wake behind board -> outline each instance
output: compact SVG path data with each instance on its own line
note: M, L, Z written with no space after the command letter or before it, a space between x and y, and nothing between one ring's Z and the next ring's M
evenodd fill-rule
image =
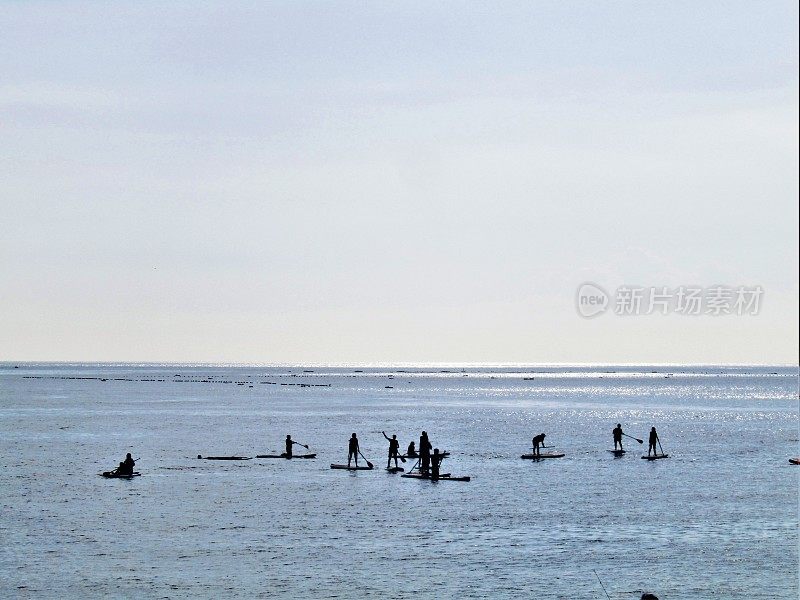
M253 457L231 456L205 456L198 455L197 459L210 460L226 461L245 460L251 460Z
M667 458L670 456L667 454L662 454L658 455L652 455L648 456L644 455L640 457L643 459L648 460L650 461L660 459Z
M301 455L293 454L292 456L288 456L285 454L273 455L275 454L256 455L256 458L263 459L312 459L316 458L316 453L310 453Z
M534 460L556 458L561 458L566 455L563 453L542 453L540 454L525 454L520 457L523 459Z
M404 468L402 467L389 467L385 470L390 473L395 473L404 472Z
M425 480L436 481L451 481L470 482L470 476L455 477L449 474L441 474L438 478L434 478L429 475L424 475L416 472L412 473L406 473L400 476L404 478L409 478Z
M339 469L355 471L358 470L372 470L374 467L364 466L350 466L342 464L331 464L330 467L332 469Z
M111 471L101 473L101 476L108 478L114 478L131 479L135 477L141 476L141 473L137 472L130 474L121 474Z

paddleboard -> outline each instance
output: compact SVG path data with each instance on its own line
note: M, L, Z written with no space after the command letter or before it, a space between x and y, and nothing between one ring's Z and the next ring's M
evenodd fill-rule
M141 473L135 472L131 474L125 475L116 473L112 471L104 472L100 475L106 478L119 478L130 479L134 477L141 476Z
M400 477L436 481L453 481L470 482L470 476L455 477L449 474L441 474L437 479L433 479L430 475L424 475L417 473L405 473Z
M667 454L661 454L659 455L649 455L651 456L644 455L640 458L647 460L655 460L664 458L668 458L670 456Z
M616 456L622 456L628 451L622 450L608 450L606 451L613 454Z
M286 454L274 455L257 455L256 458L263 459L297 459L295 458L304 459L312 459L316 458L316 453L311 453L309 454L302 454L300 455L294 454L290 457L287 457Z
M365 466L351 466L340 464L331 464L330 467L332 469L337 469L350 470L354 471L357 470L372 470L373 467Z
M543 459L557 458L561 458L566 455L562 453L542 453L537 455L531 454L526 454L521 456L522 459L536 460Z
M404 468L402 467L392 467L385 469L390 473L395 473L404 472Z
M796 458L790 458L789 461L792 464L796 465L800 465L800 457Z
M226 460L230 461L239 460L251 460L253 457L229 456L208 456L204 457L199 454L196 458L206 460L217 460L222 461Z

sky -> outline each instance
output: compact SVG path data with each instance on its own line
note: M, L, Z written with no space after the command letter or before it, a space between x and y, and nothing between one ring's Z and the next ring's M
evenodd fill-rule
M0 3L0 360L304 363L436 362L597 363L798 363L798 10L796 2L587 2L61 2ZM760 286L763 290L758 315L613 314L584 319L576 308L577 289L589 281L611 293L623 286Z

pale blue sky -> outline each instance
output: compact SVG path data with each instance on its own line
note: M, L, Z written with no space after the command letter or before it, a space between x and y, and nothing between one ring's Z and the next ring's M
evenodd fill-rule
M282 362L454 361L577 362L798 362L798 43L796 2L597 2L124 3L8 2L0 4L0 291L0 360L125 360ZM574 308L574 291L586 280L604 285L763 285L763 312L756 317L656 317L580 319Z

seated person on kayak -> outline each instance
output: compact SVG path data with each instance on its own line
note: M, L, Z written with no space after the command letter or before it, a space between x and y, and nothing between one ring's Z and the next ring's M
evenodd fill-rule
M124 461L120 463L117 472L122 475L132 475L135 463L130 453L127 453Z
M440 465L444 457L443 455L439 453L439 449L435 448L431 457L431 479L438 479L440 472Z
M356 434L354 432L349 440L348 451L348 469L351 464L351 459L355 459L355 466L358 467L359 443Z
M385 432L381 432L384 436L389 442L389 447L387 465L387 469L391 468L391 460L394 459L396 468L400 466L398 464L399 452L399 442L395 433L390 439Z
M540 456L540 445L544 447L544 442L546 435L544 432L532 438L533 455Z
M407 449L407 453L406 454L407 458L416 458L418 457L415 446L415 442L412 440L409 444Z
M619 450L623 450L622 441L623 432L620 424L618 423L612 432L613 436L614 444L614 450L617 450L617 445L619 445Z

